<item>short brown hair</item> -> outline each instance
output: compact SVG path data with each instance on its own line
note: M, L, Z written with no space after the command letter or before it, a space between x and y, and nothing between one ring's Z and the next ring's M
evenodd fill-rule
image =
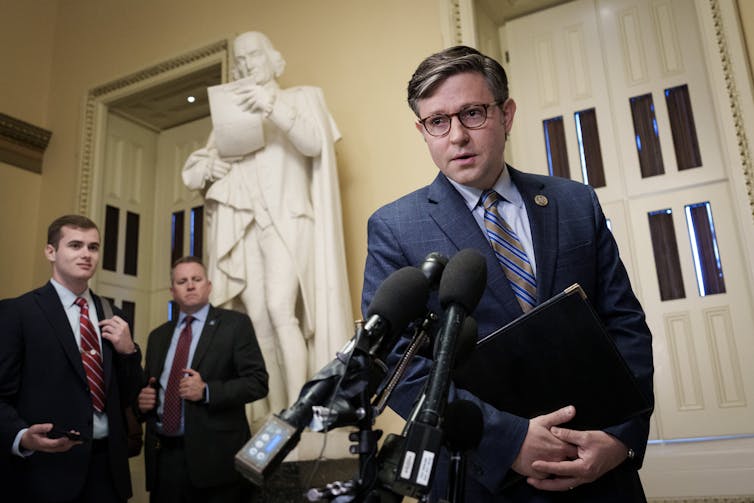
M85 216L76 214L68 214L60 217L54 220L48 227L47 240L47 244L51 245L57 250L61 236L61 229L66 226L81 229L95 229L99 234L99 230L97 226L92 220Z
M413 112L419 117L418 101L431 96L435 91L445 80L454 75L469 72L481 74L485 79L489 88L497 103L502 104L508 99L508 79L503 67L494 59L481 53L475 49L465 46L454 46L431 55L420 63L408 84L408 103Z
M201 258L194 256L184 256L174 261L171 267L170 274L170 281L172 286L173 280L173 273L176 267L181 264L188 263L195 263L200 265L204 270L206 275L206 267L203 262Z

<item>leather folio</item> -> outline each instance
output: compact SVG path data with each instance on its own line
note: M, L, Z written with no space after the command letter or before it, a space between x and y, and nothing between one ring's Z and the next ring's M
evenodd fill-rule
M575 284L479 341L475 350L454 370L454 381L457 387L470 391L484 401L501 410L523 417L531 418L554 411L569 404L576 407L576 418L562 426L580 430L600 429L621 423L650 409L648 402L639 388L632 373L579 285Z

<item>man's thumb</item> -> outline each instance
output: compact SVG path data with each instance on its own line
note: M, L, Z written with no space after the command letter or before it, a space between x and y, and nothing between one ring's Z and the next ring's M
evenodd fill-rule
M571 420L576 415L575 407L571 405L568 405L551 413L546 415L543 417L544 421L543 422L545 426L549 428L549 427L561 424Z

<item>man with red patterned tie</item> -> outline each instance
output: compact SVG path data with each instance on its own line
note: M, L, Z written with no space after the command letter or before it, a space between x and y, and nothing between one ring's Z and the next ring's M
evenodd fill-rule
M52 266L52 278L46 285L19 297L0 301L0 443L8 469L2 468L4 496L13 501L38 502L58 501L73 502L125 502L131 495L124 406L136 398L141 380L141 355L122 312L116 309L113 318L104 319L102 300L91 292L88 282L96 270L100 253L100 235L95 223L82 215L65 215L49 225L45 254Z
M146 483L151 503L226 503L242 501L242 479L234 467L234 455L250 439L250 431L245 412L245 404L265 397L268 391L268 376L251 321L246 314L210 306L209 299L212 286L203 264L197 257L185 257L176 261L171 271L171 293L180 310L177 318L158 327L149 335L145 364L146 385L138 395L138 410L147 421L145 445Z

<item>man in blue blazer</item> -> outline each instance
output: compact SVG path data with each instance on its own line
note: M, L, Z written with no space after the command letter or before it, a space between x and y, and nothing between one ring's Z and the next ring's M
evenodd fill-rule
M132 495L128 462L125 406L135 399L141 382L140 351L133 341L129 326L118 309L112 318L105 319L101 299L90 291L87 283L96 270L100 251L100 235L95 223L83 216L67 215L56 219L49 227L45 254L52 266L52 279L46 285L17 298L0 302L0 442L10 469L1 474L8 479L2 489L10 501L39 502L63 501L92 502L124 502ZM82 313L86 308L96 347L87 348L88 357L82 355L84 344ZM93 362L101 368L100 381L91 382L85 368ZM81 440L66 438L65 432L81 433ZM103 383L102 395L95 392L96 383ZM78 298L83 299L83 305L76 304Z
M427 253L438 252L450 257L464 248L476 248L485 258L488 272L486 289L473 315L478 323L481 338L576 282L582 286L649 400L653 404L651 335L593 188L567 179L522 173L504 162L504 147L517 106L508 96L507 77L499 63L473 49L461 46L435 53L420 64L408 85L408 102L419 119L416 124L440 173L431 184L377 210L368 221L368 254L365 266L362 307L366 311L378 286L394 269L420 265ZM576 431L559 426L580 412L570 406L532 419L520 417L496 409L465 390L451 386L450 400L464 399L476 402L483 412L484 432L480 445L470 455L465 483L467 501L481 502L534 501L645 501L638 474L648 438L650 412L602 431ZM535 278L535 297L519 299L489 241L485 220L484 195L491 189L500 195L496 210L515 232ZM431 359L418 357L413 362L399 387L392 393L390 406L407 418L431 368ZM449 473L443 463L436 470L432 498L443 497ZM405 339L393 350L393 364L405 349ZM438 299L432 298L429 307L439 313Z
M145 448L146 483L152 503L227 503L244 501L243 480L234 466L235 453L251 438L244 404L266 397L268 390L268 375L250 318L244 313L213 307L208 303L212 284L201 261L195 257L185 257L176 261L171 270L171 292L180 312L176 318L156 328L149 334L145 362L145 374L149 384L139 392L138 409L147 420ZM191 327L187 348L181 361L181 339L187 326ZM169 411L171 398L175 400L177 415L170 425Z

